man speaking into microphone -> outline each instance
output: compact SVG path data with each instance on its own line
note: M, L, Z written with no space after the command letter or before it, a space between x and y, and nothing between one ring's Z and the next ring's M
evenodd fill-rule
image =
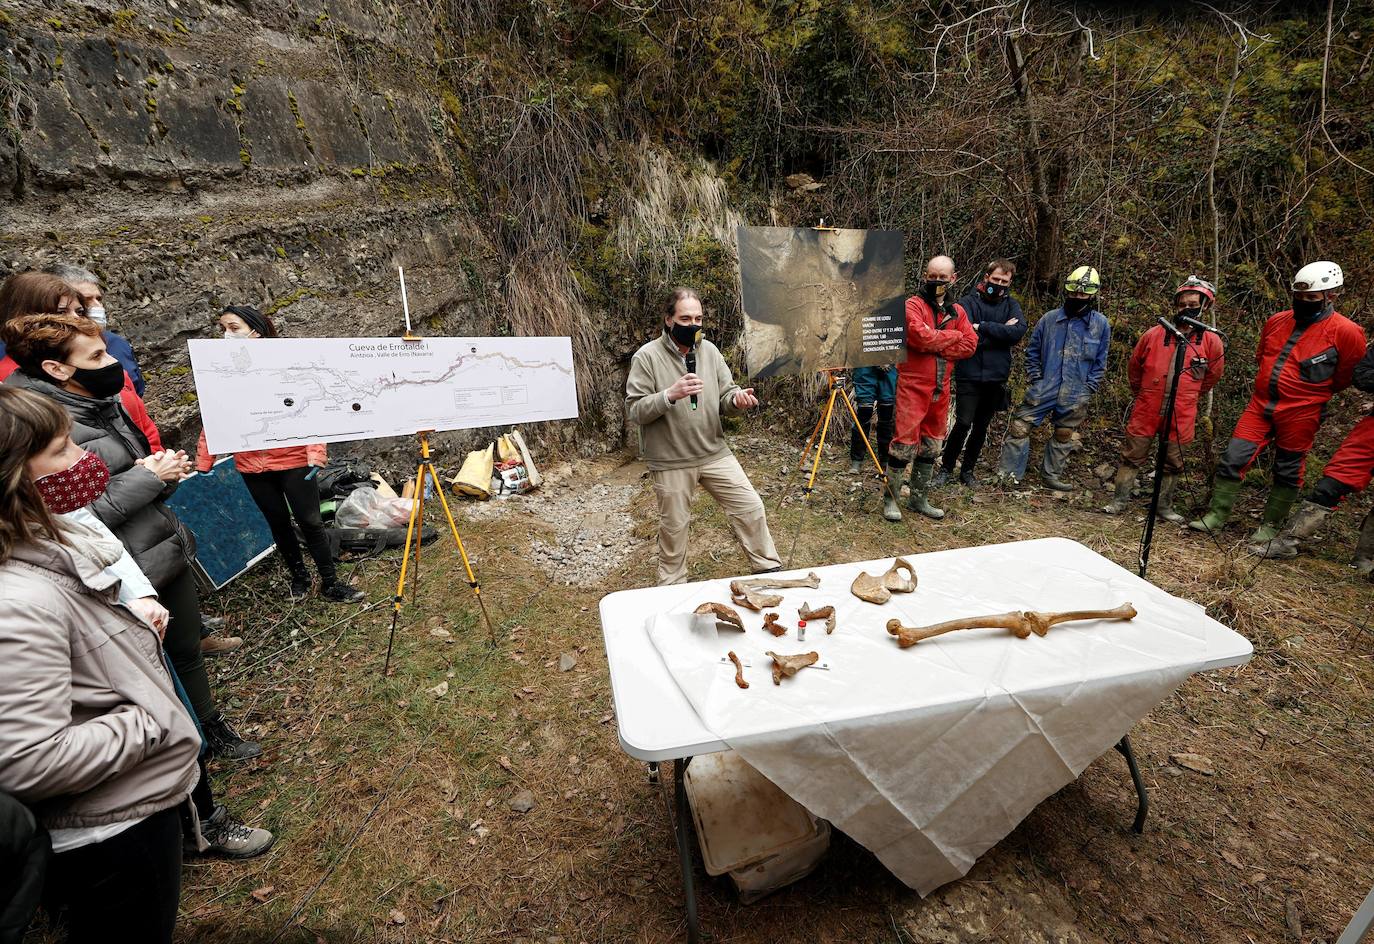
M766 522L764 504L726 442L720 416L739 414L759 405L752 388L740 389L718 349L702 337L703 308L698 293L690 287L672 288L665 305L662 336L642 346L633 356L627 382L626 403L628 418L640 428L640 452L652 475L660 520L658 538L658 584L665 585L685 582L691 502L698 484L718 502L755 573L780 569L780 560Z

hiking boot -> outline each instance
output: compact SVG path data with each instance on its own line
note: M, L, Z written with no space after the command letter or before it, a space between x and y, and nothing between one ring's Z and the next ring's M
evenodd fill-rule
M887 478L886 483L880 483L883 500L883 516L887 521L899 522L904 519L896 497L900 483L902 470L888 466L885 471Z
M335 579L322 588L321 595L329 601L343 603L357 603L365 599L365 594L361 591L342 581Z
M1296 486L1275 484L1271 488L1263 514L1261 526L1250 536L1250 544L1266 545L1276 539L1298 497L1299 491Z
M850 474L859 474L862 470L863 464L861 459L851 457L848 470Z
M235 636L222 637L213 635L202 638L201 643L202 654L207 657L218 656L232 652L241 647L243 641L241 637Z
M980 485L979 481L971 469L966 470L961 470L959 477L960 484L971 489L976 489Z
M907 507L937 521L945 516L944 510L931 504L926 497L930 484L934 468L933 462L913 462L909 479L910 494Z
M1196 531L1212 533L1220 531L1225 525L1232 511L1241 487L1241 479L1217 478L1215 484L1208 511L1202 518L1189 522L1188 527Z
M289 591L292 600L302 600L309 596L313 585L313 580L302 562L299 566L291 566L290 571L290 580Z
M1055 475L1043 474L1042 480L1045 487L1054 491L1067 493L1078 491L1078 486L1064 480Z
M1129 466L1122 466L1117 469L1114 478L1114 497L1102 510L1105 514L1118 515L1123 513L1129 505L1136 476L1135 470Z
M945 469L942 465L935 468L931 478L930 487L935 488L941 488L947 484L952 475L952 469Z
M262 754L261 746L257 743L243 740L221 715L214 720L202 722L201 727L211 754L216 757L228 760L247 760Z
M1177 485L1179 476L1175 474L1164 474L1161 484L1157 514L1160 519L1175 524L1186 524L1187 518L1175 511L1173 507L1173 498Z
M1295 515L1291 524L1280 534L1265 543L1259 543L1249 548L1250 552L1264 558L1273 559L1290 559L1296 557L1303 541L1313 536L1324 521L1331 509L1306 500Z
M229 815L225 806L218 804L210 818L201 822L201 832L210 847L202 854L238 859L255 857L267 851L276 839L270 831L245 825Z

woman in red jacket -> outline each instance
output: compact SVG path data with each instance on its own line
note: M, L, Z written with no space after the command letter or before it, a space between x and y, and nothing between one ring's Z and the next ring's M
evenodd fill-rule
M310 593L312 583L292 521L293 516L303 535L320 576L322 596L332 601L350 603L362 601L364 594L338 579L331 551L320 513L320 501L315 475L327 462L325 444L312 444L234 453L234 461L252 497L267 521L278 550L291 575L290 592L293 599L302 599ZM227 339L276 338L278 334L271 320L257 309L250 306L230 305L219 315L218 324ZM216 457L209 453L203 429L197 447L196 470L208 473Z

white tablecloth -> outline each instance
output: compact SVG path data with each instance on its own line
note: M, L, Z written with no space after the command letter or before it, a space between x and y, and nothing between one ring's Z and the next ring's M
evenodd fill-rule
M1012 830L1040 801L1074 779L1194 671L1245 662L1253 651L1247 640L1206 616L1200 607L1158 589L1074 541L1051 539L912 556L920 586L880 607L864 603L847 591L859 570L884 571L892 559L819 568L820 589L787 589L778 611L789 632L780 639L761 631L761 616L742 609L748 632L703 630L690 611L703 601L729 603L728 579L608 595L601 608L622 733L664 726L691 742L689 719L674 719L677 692L655 699L643 682L663 672L677 685L705 730L739 753L789 795L873 851L900 879L923 894L966 873L978 856ZM911 626L1017 609L1056 610L1109 608L1132 602L1140 614L1131 622L1070 623L1021 641L1004 630L958 631L902 650L884 628L892 616ZM636 613L663 665L631 671L619 657L634 650L607 620ZM817 650L829 670L808 668L776 687L770 680L768 649L783 653ZM796 642L796 608L803 603L837 606L838 629L828 637L820 620L808 624L806 642ZM750 662L747 691L736 688L733 667L718 660L729 649ZM721 749L698 739L685 750Z

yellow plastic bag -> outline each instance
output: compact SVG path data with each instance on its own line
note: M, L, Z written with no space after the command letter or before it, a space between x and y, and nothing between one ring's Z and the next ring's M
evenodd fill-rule
M519 451L513 442L510 435L506 434L501 436L496 442L497 458L498 462L505 462L511 459L521 459Z
M490 485L494 469L494 446L489 445L486 449L469 452L458 474L450 481L456 493L483 499L490 499Z

